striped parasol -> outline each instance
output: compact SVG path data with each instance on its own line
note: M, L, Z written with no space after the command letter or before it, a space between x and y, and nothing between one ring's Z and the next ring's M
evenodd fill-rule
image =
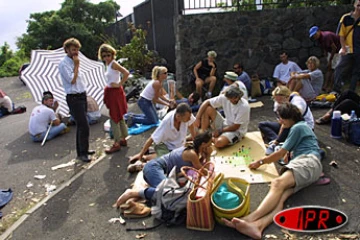
M44 91L50 91L54 94L54 99L59 102L59 113L63 116L69 116L69 109L66 100L66 95L64 91L63 84L58 69L59 62L67 55L62 47L56 50L32 50L31 57L31 62L28 68L23 71L22 77L24 81L29 88L36 102L41 104L42 97ZM100 109L103 105L103 91L105 84L105 75L103 63L89 59L80 52L79 54L80 64L80 70L84 77L87 84L87 94L95 99Z

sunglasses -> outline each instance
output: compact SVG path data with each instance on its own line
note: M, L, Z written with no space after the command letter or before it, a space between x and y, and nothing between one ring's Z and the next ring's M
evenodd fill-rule
M164 72L161 74L168 74L168 72Z
M101 58L109 57L113 56L110 54L105 54L101 56L103 57Z

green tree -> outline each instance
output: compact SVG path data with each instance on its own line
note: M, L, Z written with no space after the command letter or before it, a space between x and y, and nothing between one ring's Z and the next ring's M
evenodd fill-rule
M118 52L118 57L128 59L122 63L127 69L132 69L138 71L143 74L147 71L149 71L149 67L152 63L154 59L153 53L147 49L146 44L146 36L147 32L139 28L137 29L133 29L133 36L130 43L122 47Z
M29 58L27 57L26 57L24 49L20 49L14 54L11 53L11 57L6 60L0 67L0 77L7 77L14 76L18 75L18 71L23 63L28 62L29 62Z
M115 14L121 7L113 0L109 0L95 4L91 3L87 0L66 0L62 3L60 11L50 11L39 13L32 13L28 22L27 32L17 39L17 46L24 49L26 55L30 56L31 50L36 49L55 49L61 47L63 43L67 38L74 37L80 40L82 47L81 51L87 56L93 59L97 59L97 48L103 43L106 27L115 21Z
M2 47L1 45L0 56L0 66L1 66L8 60L13 57L13 53L10 48L10 46L6 41Z

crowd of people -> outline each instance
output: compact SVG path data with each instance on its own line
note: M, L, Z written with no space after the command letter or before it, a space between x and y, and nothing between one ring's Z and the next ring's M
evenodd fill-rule
M140 198L151 200L158 185L174 167L191 166L199 170L210 158L212 147L225 148L241 141L247 132L250 119L250 106L248 100L252 89L251 79L241 63L235 63L232 71L226 71L223 76L224 87L216 97L214 91L217 79L216 51L208 51L207 57L196 63L192 69L193 83L196 89L186 98L178 91L169 95L164 88L164 83L168 78L168 68L156 65L152 70L152 79L143 90L137 103L143 114L129 115L125 120L128 108L123 86L129 76L129 71L115 60L116 50L108 44L102 44L98 50L98 58L104 62L106 69L106 85L104 89L104 102L109 112L111 128L114 138L114 144L104 151L108 154L118 152L122 146L127 146L128 128L135 124L160 124L146 141L139 153L129 158L128 172L143 171L148 187L140 190L126 190L116 201L116 207L127 208L129 201ZM279 176L272 181L269 192L254 212L242 218L222 219L225 224L254 239L260 239L263 231L273 220L274 215L282 209L287 198L298 191L316 182L322 176L321 153L314 131L315 124L329 123L334 110L339 110L343 113L349 113L352 109L360 117L360 98L354 91L359 80L360 42L359 37L360 2L356 0L354 4L354 11L343 16L340 21L337 35L314 26L309 29L309 37L317 42L327 56L327 69L325 80L323 74L319 68L320 62L316 56L310 56L307 61L307 69L303 70L294 62L289 60L288 52L282 51L279 55L281 62L275 67L273 77L277 83L272 93L276 120L260 122L259 128L264 140L268 145L265 156L247 166L252 169L284 159L283 163L284 167ZM71 122L76 124L76 148L77 158L84 162L91 162L89 155L94 154L94 150L89 149L89 125L98 121L100 113L95 101L87 95L86 83L80 68L79 51L82 45L76 38L68 38L63 45L66 55L58 66L71 116ZM35 107L32 111L29 123L30 138L37 143L68 132L69 128L56 113L58 103L51 92L44 92L41 105ZM332 108L323 116L315 121L308 103L322 92L335 91L340 95ZM13 104L10 98L0 89L0 109L2 114L10 114L13 110ZM168 112L160 122L155 106L156 102L168 108ZM341 94L342 82L350 78L350 89ZM148 153L152 145L155 152Z

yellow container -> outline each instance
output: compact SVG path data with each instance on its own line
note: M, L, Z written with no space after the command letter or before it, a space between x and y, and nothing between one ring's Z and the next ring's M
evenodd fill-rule
M225 218L230 220L234 217L242 217L248 215L250 212L250 184L246 180L239 178L232 177L228 178L224 178L224 175L221 173L215 177L214 185L211 196L211 201L213 208L215 220L221 224L225 224L221 220L221 218ZM227 184L229 191L233 192L233 193L237 194L242 201L238 207L231 209L225 209L217 206L213 200L213 195L217 190L223 183Z

